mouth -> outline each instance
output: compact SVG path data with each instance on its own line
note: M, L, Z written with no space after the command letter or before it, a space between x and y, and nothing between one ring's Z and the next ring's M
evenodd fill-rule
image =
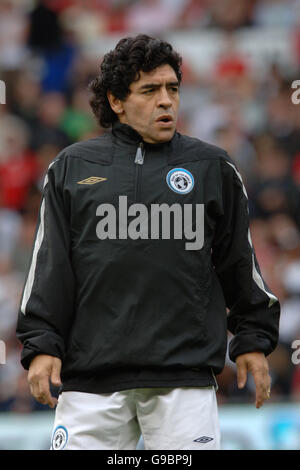
M162 115L161 116L157 118L155 122L159 125L163 127L171 127L173 124L173 117L171 115L167 115Z

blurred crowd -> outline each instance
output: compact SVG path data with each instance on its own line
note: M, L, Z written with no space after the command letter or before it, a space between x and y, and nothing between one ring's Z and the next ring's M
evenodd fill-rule
M142 32L168 38L168 33L195 32L195 42L205 32L217 30L223 34L223 50L207 74L201 74L185 56L183 64L184 76L181 93L182 106L178 126L180 132L208 141L225 149L235 161L242 175L249 196L252 239L265 281L282 303L279 346L268 358L272 382L271 401L291 401L300 399L300 366L292 358L294 341L300 338L300 106L292 102L292 82L300 79L300 2L295 0L41 0L0 0L0 79L6 84L6 99L0 102L0 340L6 344L6 365L0 363L0 411L29 412L48 408L31 399L27 383L27 375L20 365L20 347L15 336L15 326L20 299L32 249L44 175L50 163L62 148L74 142L101 135L104 131L98 127L89 107L87 85L97 72L102 57L86 53L94 42L116 35L124 36ZM277 28L289 31L294 64L291 68L275 60L266 64L264 73L256 74L238 46L237 32L245 29L255 31L261 28ZM218 395L219 403L253 403L254 383L250 376L245 390L237 390L235 365L227 358L224 371L217 378L219 385Z

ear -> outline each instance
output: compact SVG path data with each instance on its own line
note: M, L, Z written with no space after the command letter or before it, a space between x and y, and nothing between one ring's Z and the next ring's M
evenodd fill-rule
M107 97L111 107L114 112L118 115L122 114L123 110L122 101L114 96L109 89L107 92Z

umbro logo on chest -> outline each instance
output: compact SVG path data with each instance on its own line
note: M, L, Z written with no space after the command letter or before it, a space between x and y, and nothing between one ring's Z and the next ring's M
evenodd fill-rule
M77 184L90 185L91 185L102 182L107 180L107 178L101 177L92 176L80 181L78 181Z

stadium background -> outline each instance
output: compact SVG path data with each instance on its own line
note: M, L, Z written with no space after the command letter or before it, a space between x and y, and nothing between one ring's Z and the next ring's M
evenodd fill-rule
M97 72L102 56L115 45L120 37L141 32L159 36L171 42L184 57L184 75L181 94L181 108L178 130L225 148L237 164L243 176L250 201L251 230L253 241L264 278L282 304L279 346L268 358L272 380L271 400L260 411L254 408L254 382L250 379L243 391L237 390L235 365L227 359L224 371L218 378L221 427L223 431L223 448L244 449L300 449L300 355L293 347L300 338L300 104L293 103L292 83L300 78L300 0L0 0L0 78L6 85L5 104L0 104L0 335L2 356L0 362L0 449L48 448L54 411L35 402L30 396L25 373L19 363L20 347L15 338L16 316L32 245L44 173L50 162L62 148L71 143L101 134L88 105L87 84Z

